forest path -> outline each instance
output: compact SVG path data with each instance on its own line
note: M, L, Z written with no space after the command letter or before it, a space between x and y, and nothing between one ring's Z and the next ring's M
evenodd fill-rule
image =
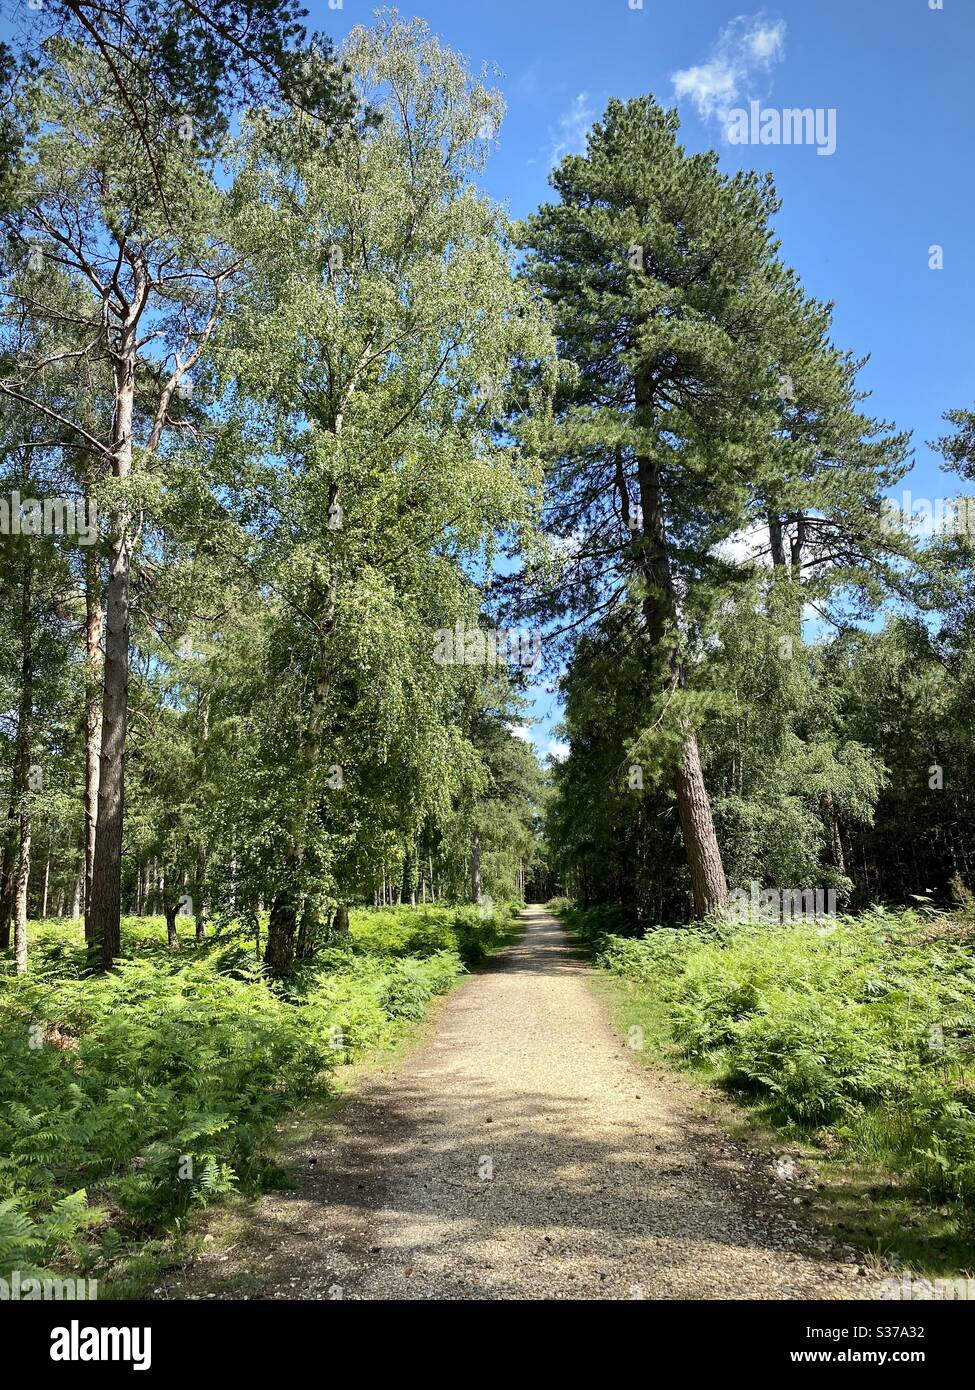
M615 1032L588 979L594 972L574 951L561 924L539 908L529 908L524 935L453 993L438 1010L434 1033L403 1065L371 1079L331 1126L294 1155L296 1189L261 1198L230 1255L204 1255L193 1264L186 1286L169 1296L234 1297L233 1282L248 1279L247 1297L388 1299L737 1299L850 1298L876 1296L877 1278L858 1276L855 1267L805 1253L791 1197L776 1202L764 1164L724 1136L696 1107L684 1080L642 1065Z

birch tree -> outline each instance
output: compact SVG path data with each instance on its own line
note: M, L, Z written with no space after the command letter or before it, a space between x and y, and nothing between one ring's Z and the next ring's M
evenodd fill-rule
M187 131L165 110L153 112L154 155L152 168L104 61L81 46L60 39L47 42L45 62L21 80L21 123L27 137L20 175L19 207L5 217L6 229L20 253L20 269L7 292L61 340L53 352L23 356L0 384L4 396L45 421L50 447L68 440L83 453L96 496L107 514L108 542L98 810L90 889L91 934L98 940L103 967L110 967L118 951L133 564L139 542L140 513L165 471L167 454L188 426L182 401L219 317L226 282L239 267L223 236L224 197ZM111 386L99 421L92 425L45 402L41 386L47 373L68 366L100 366ZM169 195L163 207L156 190L161 179ZM73 290L70 309L65 307L64 282Z

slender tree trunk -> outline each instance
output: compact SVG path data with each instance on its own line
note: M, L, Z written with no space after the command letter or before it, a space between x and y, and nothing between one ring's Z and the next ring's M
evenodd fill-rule
M167 943L170 951L179 951L179 942L176 924L178 909L178 904L167 897L164 907L164 912L167 931Z
M208 912L208 905L206 897L206 883L207 861L205 848L201 844L197 851L194 885L194 900L193 904L196 926L196 941L201 942L205 941Z
M33 734L33 693L34 685L32 595L33 566L28 551L25 555L21 586L20 623L21 653L21 686L14 760L13 783L19 807L18 835L12 897L15 971L19 974L26 972L28 955L27 946L27 898L29 881L32 826L29 797L30 785L30 764Z
M102 618L100 569L97 557L89 547L85 559L86 642L86 737L84 805L85 829L84 892L85 918L85 938L88 943L94 941L94 923L92 909L92 882L94 866L98 810L103 701L101 640Z
M481 902L482 891L481 878L481 845L479 828L474 828L472 836L472 842L470 868L471 876L471 893L472 901L476 904Z
M14 896L14 878L19 838L19 823L17 813L16 776L12 781L7 820L4 826L2 861L0 865L0 951L9 949Z
M15 970L18 975L26 972L28 963L27 922L27 904L30 869L32 827L30 811L25 798L20 820L20 845L18 866L15 883L14 926L14 950Z
M839 823L836 813L832 792L827 792L825 799L825 815L830 842L831 853L834 865L845 875L846 871L845 859Z
M40 916L43 921L47 918L50 870L50 852L48 852L45 859L45 864L42 889L41 911Z
M195 862L193 893L193 908L196 920L196 942L203 942L205 938L208 907L206 896L207 854L202 839L198 844ZM198 698L199 740L200 747L199 772L201 785L207 786L208 749L210 734L210 697L208 692L199 691Z
M96 837L91 886L92 937L99 943L101 968L110 969L120 948L121 880L124 815L124 767L127 731L129 664L130 584L132 549L130 507L124 502L114 512L106 596L104 681ZM114 478L125 479L131 475L133 442L132 434L135 397L138 317L145 298L145 271L137 267L139 284L124 323L113 363L115 404L112 445L112 470Z

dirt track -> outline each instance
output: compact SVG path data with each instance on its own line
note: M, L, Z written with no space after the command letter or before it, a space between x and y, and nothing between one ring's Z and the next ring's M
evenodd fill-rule
M526 935L444 1002L432 1037L399 1068L370 1082L327 1132L296 1155L296 1192L268 1195L253 1209L251 1228L227 1261L213 1255L196 1263L183 1296L242 1296L227 1283L249 1271L252 1297L387 1299L749 1299L876 1297L877 1277L858 1276L856 1268L803 1253L792 1196L776 1201L769 1181L755 1181L753 1162L694 1107L683 1082L643 1066L615 1033L587 978L590 968L574 954L559 923L536 907L528 910Z

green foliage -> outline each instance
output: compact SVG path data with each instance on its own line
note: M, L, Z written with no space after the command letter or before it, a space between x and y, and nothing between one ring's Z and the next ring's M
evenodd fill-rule
M323 1088L333 1067L395 1040L406 1021L420 1019L434 996L448 990L468 963L476 962L511 935L512 913L430 907L413 915L408 909L353 912L349 944L324 950L286 993L268 982L260 965L232 938L220 937L202 948L187 942L179 956L167 952L163 919L123 919L123 961L108 975L90 974L79 929L46 922L33 934L31 974L5 979L0 999L0 1256L20 1268L49 1261L109 1258L125 1243L166 1226L192 1205L206 1205L239 1186L253 1191L266 1167L263 1152L276 1120L303 1098Z
M413 910L406 907L357 912L351 915L351 935L357 950L382 955L425 957L440 952L453 952L469 967L483 962L488 953L510 940L516 919L517 908L510 904L500 904L490 909L473 906L448 907L431 905Z
M599 913L570 909L566 919L596 949L600 965L637 984L667 1012L671 1040L684 1060L713 1069L726 1085L759 1101L774 1122L828 1135L848 1152L881 1161L902 1172L929 1198L953 1198L974 1203L975 1057L970 1040L975 1028L975 970L970 941L955 939L952 924L920 912L872 910L858 917L780 927L757 921L717 922L694 928L652 930L640 939L601 935Z
M0 1200L0 1278L8 1278L15 1271L19 1271L22 1279L44 1277L48 1272L41 1262L78 1254L80 1246L79 1235L100 1219L100 1214L88 1207L86 1191L80 1190L56 1200L48 1210L37 1216L29 1216L16 1198L7 1197Z

